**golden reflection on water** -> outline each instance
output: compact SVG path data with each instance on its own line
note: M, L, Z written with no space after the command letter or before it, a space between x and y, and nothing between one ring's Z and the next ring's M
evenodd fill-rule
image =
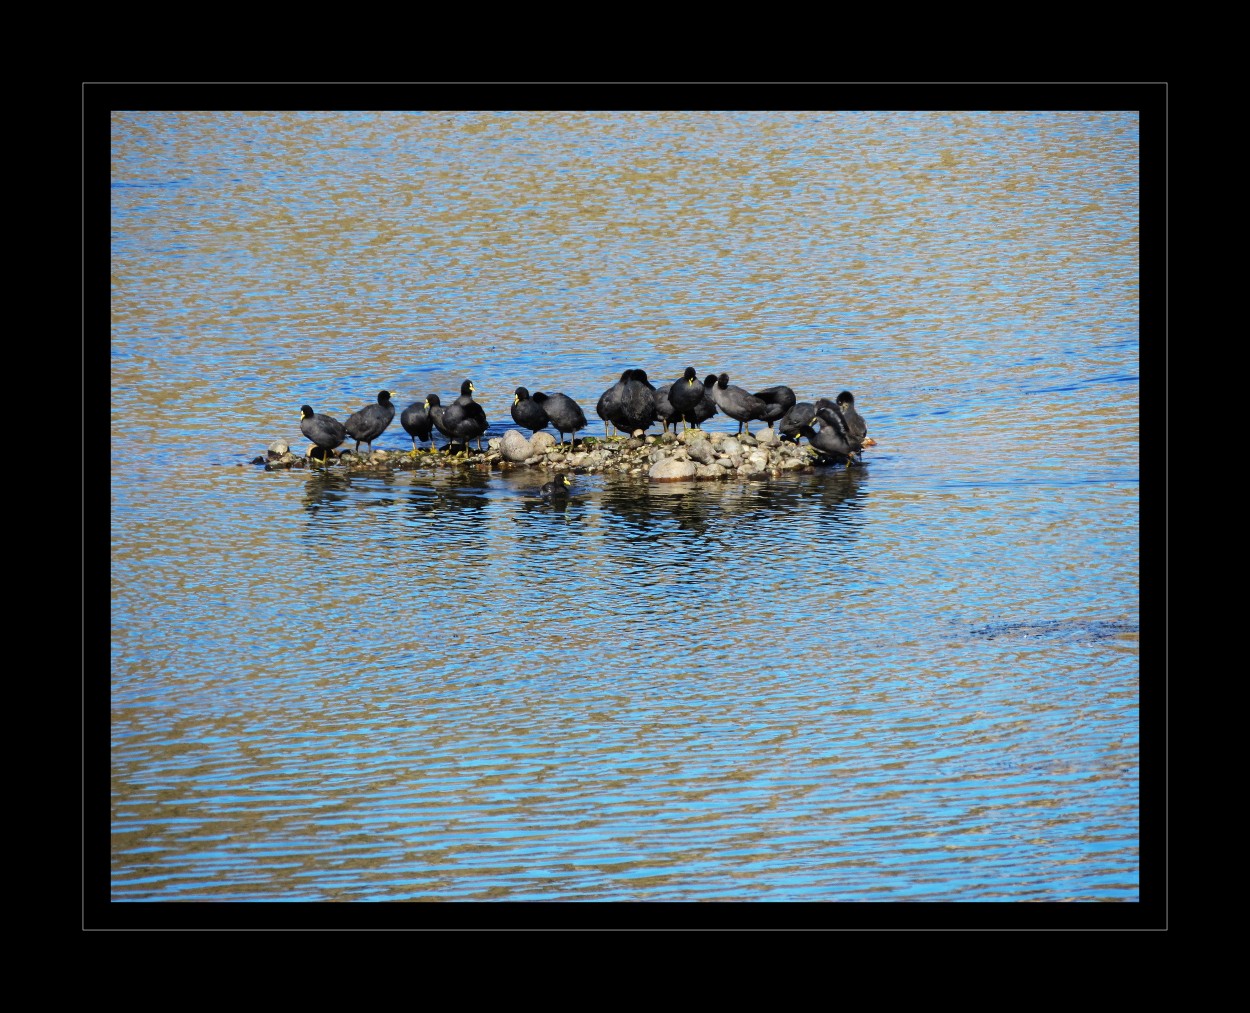
M1120 113L455 112L113 114L112 408L114 893L117 897L560 899L1133 898L1136 883L1137 117ZM569 393L588 411L625 368L644 367L658 385L690 365L757 389L786 382L805 400L852 389L879 443L864 469L668 489L600 476L579 477L567 505L532 500L541 475L269 473L241 466L277 437L299 446L299 404L343 417L386 387L400 406L473 380L497 436L515 386ZM376 446L405 451L411 443L396 423ZM1071 862L1062 886L1046 869Z

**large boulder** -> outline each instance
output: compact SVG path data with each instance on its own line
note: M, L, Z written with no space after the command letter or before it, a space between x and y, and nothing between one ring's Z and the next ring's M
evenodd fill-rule
M530 441L519 430L508 430L499 443L499 451L505 460L516 462L523 462L534 456L536 452Z
M659 460L653 464L649 472L649 478L654 481L676 481L693 479L697 471L697 465L691 460L679 460L672 458L666 457Z

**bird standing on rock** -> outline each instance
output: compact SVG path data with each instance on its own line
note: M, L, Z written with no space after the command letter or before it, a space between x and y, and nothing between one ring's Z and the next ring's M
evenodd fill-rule
M749 436L749 421L761 419L768 407L764 401L740 387L729 385L729 374L722 372L719 376L712 392L713 399L722 412L739 422L739 434L745 428Z
M445 421L445 414L449 406L442 406L439 394L432 393L427 396L425 403L428 413L434 425L438 430L449 442L449 448L453 437Z
M523 386L515 388L514 402L510 410L511 416L516 424L533 432L537 432L547 427L551 421L540 403L532 398L527 388Z
M350 415L344 424L347 434L356 441L355 452L359 452L360 442L366 442L371 452L372 440L380 436L390 424L395 414L395 409L390 400L391 395L386 389L377 394L377 403L368 406Z
M482 448L480 440L489 425L482 406L472 399L472 395L475 389L471 381L465 380L461 388L461 395L441 411L441 422L435 414L435 423L449 439L449 451L452 442L462 442L462 454L468 455L468 441L476 438L479 452Z
M311 406L306 404L301 407L301 419L300 428L303 435L324 452L332 451L344 442L348 434L343 424L328 415L315 414Z
M453 441L459 440L462 444L462 454L468 455L468 440L476 438L478 451L482 450L480 439L489 426L482 406L472 398L477 389L471 380L466 379L461 385L460 394L443 412L443 423L451 432Z
M611 387L603 392L596 405L596 412L604 422L605 428L605 440L609 435L609 424L616 428L615 418L618 406L623 398L626 385L632 376L634 370L628 369L621 374L620 379Z
M675 435L677 430L677 422L682 417L670 400L671 384L666 384L655 389L655 402L657 415L662 424L663 430L667 434L669 424L671 423Z
M712 394L717 382L717 377L710 374L702 381L703 391L702 400L693 408L693 418L687 417L694 428L701 428L703 422L718 414L718 408Z
M619 430L631 435L639 431L644 431L652 425L658 416L656 405L656 393L644 369L634 369L627 380L613 420Z
M677 416L679 416L685 425L697 425L695 419L705 395L705 385L698 380L694 367L686 367L682 377L671 385L668 392L668 398ZM713 401L711 410L715 413L715 405Z
M400 417L401 425L410 436L413 444L413 454L418 453L417 440L430 441L433 450L432 432L434 425L433 420L429 413L429 401L413 402L403 410Z
M575 444L577 431L586 427L587 421L584 413L580 407L573 399L562 393L548 395L538 392L533 397L560 435L560 443L563 447L563 436L567 431L571 436L570 446Z

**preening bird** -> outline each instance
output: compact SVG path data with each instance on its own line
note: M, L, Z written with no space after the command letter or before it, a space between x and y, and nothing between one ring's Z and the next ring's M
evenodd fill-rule
M432 393L427 396L425 403L429 416L436 428L449 442L449 448L452 440L452 435L445 422L445 413L448 406L443 406L439 395Z
M686 419L695 428L701 428L703 422L718 414L718 407L712 395L718 379L713 375L709 374L702 383L703 389L702 399L693 409L693 417L687 412Z
M852 392L843 390L836 398L837 405L841 408L851 435L859 441L860 446L870 446L875 445L875 441L868 438L867 434L868 430L866 422L855 407L855 400Z
M789 409L779 422L778 428L782 438L798 442L800 429L805 425L810 426L816 421L816 413L819 407L832 406L835 402L822 398L813 403L807 402L799 402Z
M763 401L767 406L766 410L759 420L767 424L769 428L773 428L773 423L779 421L796 404L797 399L793 390L789 386L779 385L757 392L753 396Z
M823 455L832 459L848 462L859 459L860 444L851 434L842 411L836 404L830 405L823 405L817 409L816 418L822 423L819 431L813 432L810 426L801 427L800 434L806 436L813 447Z

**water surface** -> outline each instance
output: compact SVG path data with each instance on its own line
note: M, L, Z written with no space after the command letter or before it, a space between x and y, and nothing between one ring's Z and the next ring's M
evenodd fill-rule
M114 901L489 900L526 901L1135 901L1139 899L1139 521L1138 116L1125 112L879 113L114 112L112 119L111 896ZM567 392L588 412L626 367L668 383L689 364L754 390L785 382L806 400L852 389L878 443L861 468L820 470L762 482L660 486L616 476L575 476L572 500L554 507L533 498L539 474L268 472L247 463L278 437L301 449L299 405L343 417L387 387L401 406L473 378L496 437L506 431L513 387ZM411 445L396 421L374 447L401 452Z

